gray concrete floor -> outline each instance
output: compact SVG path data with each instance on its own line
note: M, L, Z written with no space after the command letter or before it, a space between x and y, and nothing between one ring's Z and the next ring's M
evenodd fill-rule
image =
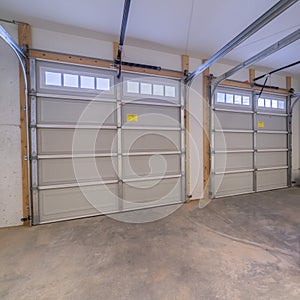
M293 188L288 190L282 190L215 200L203 209L199 209L197 202L185 205L168 217L155 222L144 224L128 224L119 222L107 217L97 217L26 228L20 227L0 230L0 299L273 299L300 299L300 188Z

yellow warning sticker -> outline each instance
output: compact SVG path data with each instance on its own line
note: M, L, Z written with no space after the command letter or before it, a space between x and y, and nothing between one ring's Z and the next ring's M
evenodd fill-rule
M138 115L136 114L127 114L127 122L138 122Z
M264 122L258 122L258 128L261 129L265 127L265 126Z

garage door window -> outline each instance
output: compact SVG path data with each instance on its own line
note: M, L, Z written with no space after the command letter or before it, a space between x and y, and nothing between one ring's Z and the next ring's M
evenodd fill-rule
M284 100L274 99L262 98L258 98L257 102L257 106L260 108L266 108L278 110L285 111L286 109L286 105Z
M227 104L237 106L250 106L250 97L248 96L241 95L222 92L218 92L216 96L216 102L220 104Z
M45 84L48 86L62 86L62 74L60 73L55 72L51 72L45 71Z
M70 70L49 68L42 66L40 70L40 84L41 88L53 90L69 91L80 92L96 93L101 92L106 92L110 94L114 94L114 87L113 89L114 82L112 76L104 74L88 74L83 71L78 71Z
M170 83L171 84L160 84L155 82L151 82L146 79L145 80L141 79L133 78L134 79L129 78L125 78L126 83L124 86L124 95L131 97L132 96L138 96L136 95L147 96L153 98L162 98L170 100L179 100L178 86L176 84L176 86Z

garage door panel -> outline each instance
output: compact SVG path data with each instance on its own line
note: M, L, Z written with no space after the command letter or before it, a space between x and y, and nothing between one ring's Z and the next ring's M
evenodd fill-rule
M101 181L117 179L116 170L116 158L106 157L99 157L97 158L91 158L61 159L51 159L39 160L38 164L39 172L39 185L50 185L81 182L97 181Z
M257 173L257 177L258 191L267 190L285 187L287 186L287 169L284 169L280 170L276 170L260 171Z
M81 190L78 188L73 188L49 190L40 191L39 196L39 205L40 221L43 222L65 219L70 219L75 217L91 215L113 212L118 210L118 198L116 197L118 185L114 184L106 186L99 186L85 187Z
M141 127L139 126L152 127L167 127L180 128L180 109L177 107L168 107L149 105L139 105L130 103L123 105L123 117L122 121L123 125L135 127L136 126ZM135 122L131 122L129 116L133 115L138 117Z
M31 131L32 139L31 153L32 157L33 219L34 224L102 214L123 212L127 210L147 208L182 202L184 193L184 183L181 177L184 154L184 140L182 110L181 84L179 80L122 72L121 84L116 85L116 71L61 63L45 62L31 59L30 66L32 79L30 89L36 92L30 99L32 107L31 116ZM154 178L160 178L157 183Z
M257 167L259 168L276 167L287 166L288 163L287 158L287 152L271 152L267 153L257 153L256 159Z
M218 87L213 99L214 111L211 136L212 140L212 152L211 163L213 176L211 182L211 191L213 196L219 197L244 193L249 193L255 191L272 189L287 186L287 178L289 163L288 156L289 152L288 137L289 131L286 112L289 104L286 97L278 94L264 93L259 96L253 92L252 94L246 91L225 87Z
M88 124L110 126L116 125L116 103L106 102L92 101L94 102L87 101L83 101L68 99L44 98L39 98L37 105L37 112L38 120L37 118L39 124Z
M226 132L222 133L220 132L216 132L215 135L215 150L249 150L253 149L253 134L249 133L232 133ZM225 141L224 143L224 139L225 137Z
M144 156L128 156L123 158L123 166L124 174L125 178L143 177L147 176L149 177L171 175L180 175L180 155L146 155Z
M216 111L215 114L217 120L215 124L216 125L216 129L227 129L238 130L236 129L243 130L251 130L253 126L252 123L252 114L235 113L220 111Z
M225 196L232 195L236 194L249 193L253 192L253 175L252 171L247 173L230 174L220 175L215 175L215 187L219 187L218 188L215 192L216 197L220 197Z
M123 192L124 200L124 209L128 209L143 208L160 205L171 203L177 203L181 202L181 178L173 178L171 179L154 180L125 183Z
M38 129L38 154L65 154L78 153L114 153L117 151L116 130L80 129L76 129L76 134L74 137L75 129ZM74 143L73 138L76 138Z
M214 155L215 161L215 167L216 165L215 171L218 172L227 171L252 169L253 167L253 153L226 153L228 154L222 153L218 153Z
M262 124L263 126L262 130L279 131L287 131L287 126L286 117L284 116L265 115L258 115L257 118L258 123Z
M285 134L266 134L261 133L257 134L257 148L260 149L287 149L287 135Z
M123 150L125 153L134 152L142 152L171 151L180 151L180 131L166 131L160 130L154 131L132 130L122 130L122 140Z

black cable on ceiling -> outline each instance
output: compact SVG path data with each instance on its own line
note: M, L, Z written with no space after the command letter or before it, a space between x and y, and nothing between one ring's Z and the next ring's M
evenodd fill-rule
M253 82L254 81L256 81L263 78L268 77L273 74L283 70L294 66L300 64L300 61L296 61L298 62L295 62L291 64L285 66L272 71L258 77L254 78Z
M253 79L254 82L263 78L265 78L263 85L261 85L254 83L255 86L260 86L261 88L261 90L259 94L259 96L260 98L262 94L264 89L267 87L266 84L270 76L273 74L281 71L294 66L300 64L300 61L298 61L293 63L277 69L260 76ZM273 86L272 88L274 88Z

